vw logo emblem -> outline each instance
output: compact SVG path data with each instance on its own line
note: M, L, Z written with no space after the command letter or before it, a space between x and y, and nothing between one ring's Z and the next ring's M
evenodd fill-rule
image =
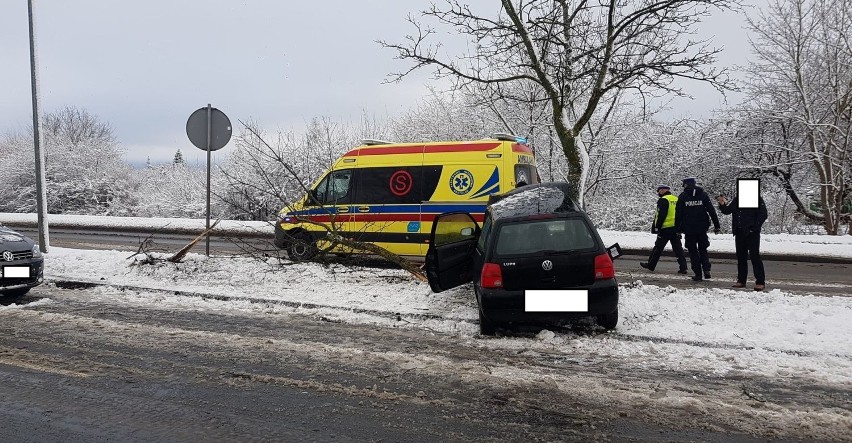
M553 263L549 260L544 260L546 261L542 262L542 267L545 271L549 271L552 270L553 266Z
M4 251L2 255L5 262L6 261L11 261L13 260L13 256L11 252L7 251Z

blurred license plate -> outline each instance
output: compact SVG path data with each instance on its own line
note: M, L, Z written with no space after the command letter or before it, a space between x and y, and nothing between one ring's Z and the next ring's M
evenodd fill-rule
M26 266L7 266L3 268L3 278L30 278L30 267Z
M588 290L525 290L525 312L588 312Z

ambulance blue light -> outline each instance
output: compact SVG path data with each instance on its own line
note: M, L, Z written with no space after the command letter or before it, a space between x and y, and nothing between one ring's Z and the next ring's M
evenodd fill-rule
M516 142L524 144L528 144L528 142L527 138L521 137L517 137L515 138Z

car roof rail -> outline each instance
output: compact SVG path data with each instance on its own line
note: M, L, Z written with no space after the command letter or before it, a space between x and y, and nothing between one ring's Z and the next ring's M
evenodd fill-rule
M363 145L371 146L375 145L379 145L394 144L394 142L375 139L362 139L361 141Z

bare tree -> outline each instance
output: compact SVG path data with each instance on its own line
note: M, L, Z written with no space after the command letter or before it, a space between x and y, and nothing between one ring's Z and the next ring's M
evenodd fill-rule
M749 24L755 36L752 44L756 59L751 65L748 91L751 101L747 114L752 123L751 137L746 139L746 145L759 155L754 161L756 166L780 178L799 212L811 219L823 223L828 234L839 234L843 222L851 222L850 195L850 137L852 124L852 0L773 0L756 18L749 18ZM816 177L819 211L814 211L802 199L792 179L793 173L799 165L810 165Z
M255 123L243 123L244 130L236 139L237 149L233 157L221 172L228 184L226 193L217 196L234 211L244 216L252 212L251 205L261 205L268 209L275 208L275 212L267 213L265 220L271 223L279 223L276 216L280 208L295 209L294 205L305 195L318 208L329 216L329 222L317 222L309 217L293 216L296 222L314 225L318 232L307 237L302 233L291 235L286 232L289 258L294 261L293 244L312 250L306 256L323 258L327 253L341 250L373 254L398 265L419 279L426 281L423 271L411 262L378 246L353 239L341 228L341 215L311 192L310 185L344 151L355 144L347 139L349 132L327 119L314 121L306 135L307 140L298 137L291 133L280 133L277 141L269 143L261 129ZM266 250L260 252L265 256Z
M146 217L171 217L202 218L206 216L205 194L206 190L206 173L204 168L189 165L184 161L148 167L142 170L138 170L134 173L137 203L133 209L136 216ZM220 174L214 169L212 175L213 188L217 190L221 182ZM211 210L214 217L221 216L221 206L215 200Z
M553 130L568 164L567 180L576 185L573 197L582 203L590 161L583 139L589 122L601 104L614 94L629 91L644 101L662 93L685 94L673 80L683 78L706 81L720 90L733 87L724 71L711 67L720 49L710 48L707 41L696 41L688 38L699 21L713 8L729 8L738 6L738 0L612 0L601 2L555 0L501 1L501 9L490 14L474 12L469 6L450 0L442 7L434 5L421 13L422 18L449 27L470 40L470 53L457 57L442 53L440 43L432 44L438 30L412 16L408 18L415 28L415 33L406 37L403 43L379 43L397 51L397 58L414 63L407 71L391 74L391 80L398 80L415 70L426 67L434 68L436 77L454 79L462 86L477 84L489 88L493 97L508 101L527 101L524 96L515 96L511 92L530 88L538 92L534 95L549 111ZM523 88L508 88L521 83Z
M241 220L274 220L279 210L299 200L311 185L338 157L357 144L357 138L352 128L325 117L312 119L303 135L290 131L280 131L273 135L267 134L254 122L243 123L244 130L235 138L235 149L220 169L224 182L216 196L226 207L225 217Z

